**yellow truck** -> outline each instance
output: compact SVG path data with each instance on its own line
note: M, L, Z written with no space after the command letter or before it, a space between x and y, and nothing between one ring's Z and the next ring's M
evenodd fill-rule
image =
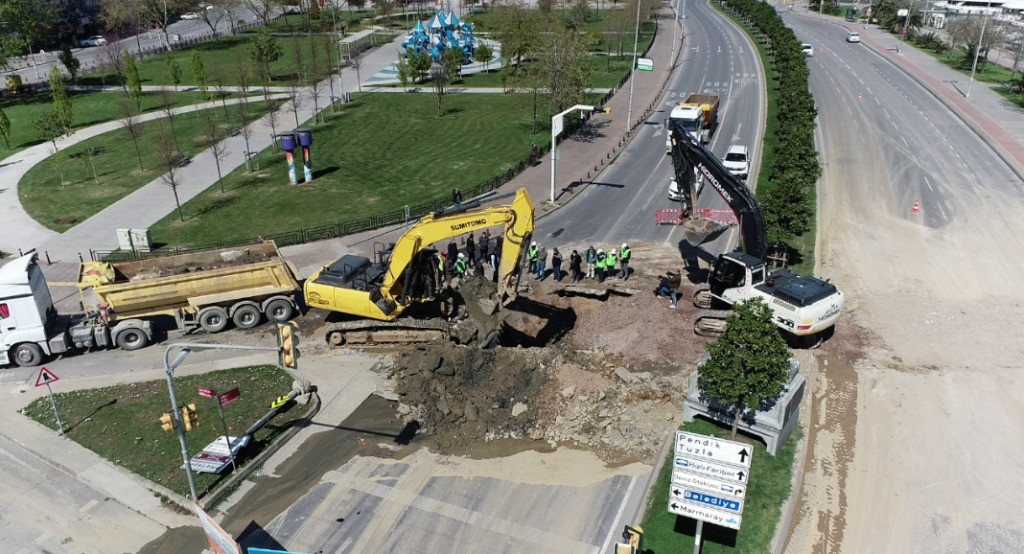
M153 336L150 317L173 316L179 329L187 332L200 328L210 333L222 331L231 323L242 330L256 327L264 317L273 322L288 321L297 311L296 295L300 288L295 267L284 259L272 240L258 244L126 262L85 262L81 264L77 283L87 320L69 329L72 343L79 348L116 345L127 350L134 350L148 344Z

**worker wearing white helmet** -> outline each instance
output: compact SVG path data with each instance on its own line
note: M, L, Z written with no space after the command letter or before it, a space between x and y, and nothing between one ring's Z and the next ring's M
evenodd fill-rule
M621 278L624 280L628 280L630 271L629 264L631 256L631 249L629 248L627 243L623 243L619 255L619 259L621 270Z
M605 263L605 271L606 277L611 278L614 274L616 269L617 257L616 249L612 248L606 256Z
M595 265L595 272L599 283L603 283L605 273L607 254L601 249L597 249L597 257Z

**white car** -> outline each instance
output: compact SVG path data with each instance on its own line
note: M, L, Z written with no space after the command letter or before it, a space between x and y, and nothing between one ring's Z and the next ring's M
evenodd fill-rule
M858 43L860 42L860 38L859 33L855 32L849 32L846 38L846 42L851 43Z
M193 12L189 12L181 15L180 19L185 20L195 20L199 19L199 15L197 13Z
M801 45L803 53L808 57L812 57L814 54L814 50L812 45L807 43L802 43Z
M81 43L82 47L91 47L107 45L107 40L101 35L95 35L82 40Z
M723 159L723 164L729 172L741 179L747 179L749 172L749 154L747 146L737 145L731 145Z

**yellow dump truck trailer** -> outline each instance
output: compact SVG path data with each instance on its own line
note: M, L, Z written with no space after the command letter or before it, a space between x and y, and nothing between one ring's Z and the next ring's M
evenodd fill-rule
M209 332L222 331L231 322L241 329L256 327L264 317L275 322L290 320L297 310L296 293L300 290L294 266L284 260L272 241L252 245L126 262L83 262L79 270L78 285L89 324L70 329L72 342L79 347L116 345L131 350L144 346L153 338L149 318L157 316L173 316L179 329L186 331L201 328Z

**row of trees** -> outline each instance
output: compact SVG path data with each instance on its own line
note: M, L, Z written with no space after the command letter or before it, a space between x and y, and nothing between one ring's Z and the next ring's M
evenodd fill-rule
M805 54L801 51L801 45L790 28L785 25L775 9L768 4L757 0L722 0L725 4L745 16L752 26L765 36L774 62L774 75L769 76L778 80L778 105L773 112L776 125L774 154L766 170L768 185L762 193L766 222L770 236L776 240L790 240L811 230L815 211L810 198L821 172L814 140L816 109L808 87L808 71Z

